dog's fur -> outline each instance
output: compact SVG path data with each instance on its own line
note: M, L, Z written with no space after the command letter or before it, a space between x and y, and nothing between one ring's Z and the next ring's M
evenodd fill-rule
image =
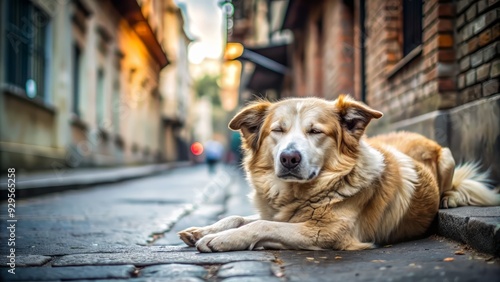
M274 103L259 101L245 108L233 118L229 125L231 129L241 131L245 155L244 164L249 181L254 189L253 200L259 212L260 217L228 217L210 226L189 228L179 233L182 240L190 246L196 246L200 252L242 250L258 248L301 249L316 250L323 249L356 250L372 248L377 244L387 244L422 236L428 229L440 206L444 208L471 205L500 205L500 196L487 187L487 175L479 172L477 166L469 163L457 167L449 149L442 147L435 142L415 133L399 132L367 139L363 136L366 127L371 120L383 117L381 113L347 96L341 96L333 102L315 98L289 99Z

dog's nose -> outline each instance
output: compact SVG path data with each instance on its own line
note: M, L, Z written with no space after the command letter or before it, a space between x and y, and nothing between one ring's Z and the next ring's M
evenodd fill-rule
M296 167L300 163L301 159L301 154L296 150L285 150L280 154L280 158L281 164L285 167L289 169L292 169Z

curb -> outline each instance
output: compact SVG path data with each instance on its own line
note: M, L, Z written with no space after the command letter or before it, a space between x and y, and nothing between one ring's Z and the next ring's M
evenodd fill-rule
M82 172L77 169L69 169L68 175L62 176L57 176L55 172L53 177L25 180L16 179L16 197L21 198L29 198L47 194L61 192L69 190L77 190L96 185L115 183L154 175L174 168L190 166L192 162L177 162L179 163L158 164L136 167L108 168L103 168L101 172L95 173L100 170L97 168L92 172ZM6 179L2 179L0 190L0 200L7 200L7 186Z
M466 244L479 251L492 254L496 256L500 256L500 207L461 207L452 209L439 210L438 217L438 234L443 236Z

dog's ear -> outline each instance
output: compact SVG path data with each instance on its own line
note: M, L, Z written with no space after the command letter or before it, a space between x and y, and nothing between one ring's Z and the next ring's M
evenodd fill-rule
M340 95L336 101L336 110L339 115L341 124L344 129L353 136L358 139L363 135L366 127L373 118L377 119L382 117L384 115L380 112L375 110L360 102L355 101L350 96Z
M261 101L252 104L248 106L243 109L230 121L229 126L230 129L235 131L240 130L247 146L255 151L258 149L259 141L259 133L262 125L264 121L271 103L267 101Z

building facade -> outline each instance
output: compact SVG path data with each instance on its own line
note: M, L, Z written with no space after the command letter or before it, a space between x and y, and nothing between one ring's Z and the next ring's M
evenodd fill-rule
M337 0L309 1L301 0L289 0L284 14L281 29L293 31L293 42L288 45L288 72L284 75L281 96L317 96L332 99L345 92L385 113L383 119L372 122L368 130L369 135L396 130L407 130L419 132L451 148L457 162L468 161L480 161L484 169L489 168L494 179L500 182L500 100L498 80L500 63L498 59L500 26L499 1L491 0L474 1L402 0L357 0L353 1ZM280 0L266 1L269 5Z
M107 166L152 163L166 160L172 152L166 152L162 118L165 113L160 74L169 65L169 59L164 50L167 35L165 27L169 25L164 17L165 2L156 0L143 1L91 0L57 1L40 0L1 0L0 43L1 66L0 71L1 86L0 97L0 150L2 167L15 167L27 169L60 169L85 166Z
M194 109L194 97L193 84L190 72L187 50L192 40L189 36L184 19L185 18L183 10L176 6L173 0L161 1L163 6L163 22L168 23L164 27L164 36L162 44L166 53L167 53L170 64L160 72L160 91L162 99L162 107L161 111L162 119L162 139L163 150L167 161L184 160L189 160L188 147L192 140Z

